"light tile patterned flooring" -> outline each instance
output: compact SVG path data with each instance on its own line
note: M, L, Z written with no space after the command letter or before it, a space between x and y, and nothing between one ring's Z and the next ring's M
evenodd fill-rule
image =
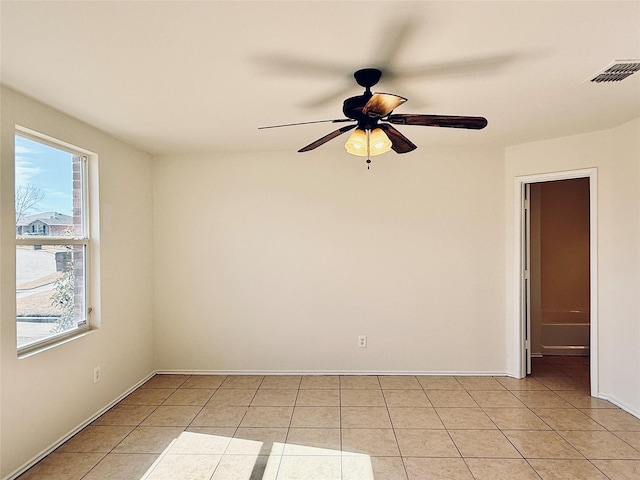
M542 479L547 480L640 479L640 419L588 394L588 360L583 358L549 357L534 360L534 375L522 380L501 377L375 376L215 376L157 375L25 473L19 479L73 480L77 479L158 480L203 479L232 480L288 480L299 479L338 480L452 479L459 480Z

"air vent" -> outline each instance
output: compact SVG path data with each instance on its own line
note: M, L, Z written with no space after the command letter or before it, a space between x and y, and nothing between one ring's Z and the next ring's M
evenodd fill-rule
M611 82L616 82L621 81L636 72L640 70L640 60L616 60L587 80L596 83Z

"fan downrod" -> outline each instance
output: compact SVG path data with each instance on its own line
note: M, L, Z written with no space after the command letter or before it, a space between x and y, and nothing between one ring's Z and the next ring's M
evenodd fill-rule
M360 86L364 87L368 90L373 86L378 83L381 77L382 73L379 69L371 68L366 68L358 70L354 73L354 77L356 81Z

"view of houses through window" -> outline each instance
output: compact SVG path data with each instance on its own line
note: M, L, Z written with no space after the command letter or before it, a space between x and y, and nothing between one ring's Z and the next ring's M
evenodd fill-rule
M16 308L17 344L19 349L41 343L75 331L87 325L86 286L88 249L89 245L86 212L85 172L87 157L76 152L18 133L15 137L15 202L16 224Z

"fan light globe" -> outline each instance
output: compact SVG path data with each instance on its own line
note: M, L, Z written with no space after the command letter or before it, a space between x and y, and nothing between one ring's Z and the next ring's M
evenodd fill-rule
M381 128L377 128L371 131L369 140L370 144L370 156L379 155L388 152L391 148L392 144L385 132Z
M377 128L369 132L361 129L356 129L351 135L345 144L346 151L350 154L358 156L376 156L388 152L391 148L391 143L385 132L378 128Z
M348 153L353 155L360 156L367 156L367 139L366 132L361 129L356 129L350 136L345 144L345 148Z

